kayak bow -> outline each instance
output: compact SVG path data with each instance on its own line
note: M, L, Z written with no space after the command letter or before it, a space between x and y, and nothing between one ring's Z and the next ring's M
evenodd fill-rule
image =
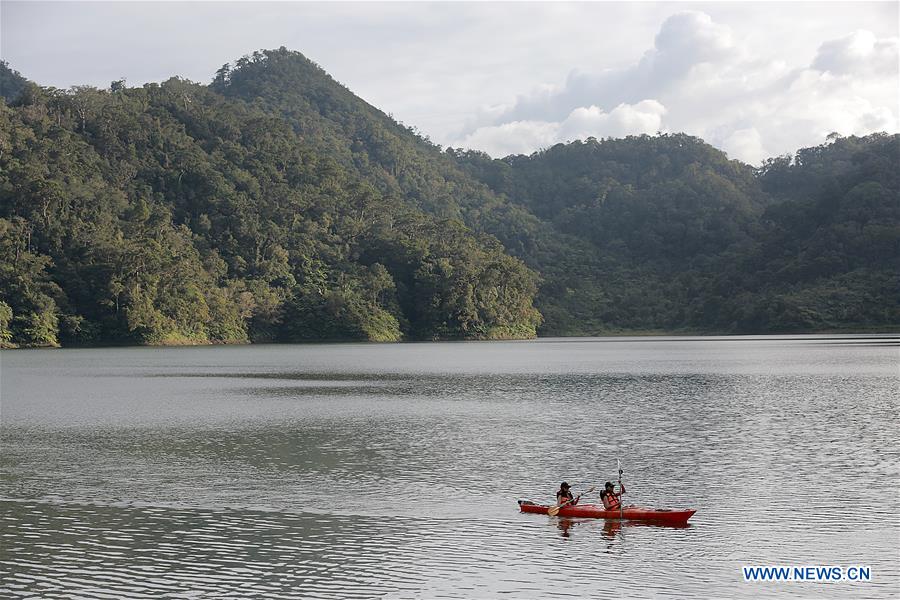
M563 517L596 518L623 520L644 521L671 524L686 524L689 518L695 514L696 510L657 509L632 506L627 506L619 510L606 510L602 505L584 504L585 505L565 506L559 509L558 516ZM520 511L525 513L548 514L549 505L537 504L527 500L519 500Z

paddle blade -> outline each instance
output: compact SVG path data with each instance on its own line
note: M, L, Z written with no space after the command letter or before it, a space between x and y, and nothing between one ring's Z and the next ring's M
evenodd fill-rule
M559 513L560 507L558 506L553 506L549 508L548 509L547 514L550 516L555 516Z

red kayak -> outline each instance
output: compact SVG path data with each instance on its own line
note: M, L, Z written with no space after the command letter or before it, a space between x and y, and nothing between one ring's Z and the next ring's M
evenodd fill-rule
M602 505L586 504L562 507L559 511L558 516L565 517L594 518L617 519L662 523L676 525L685 525L689 518L695 514L695 510L656 509L632 506L624 506L620 514L619 510L606 510ZM546 514L551 505L538 504L525 500L518 500L521 512L542 514Z

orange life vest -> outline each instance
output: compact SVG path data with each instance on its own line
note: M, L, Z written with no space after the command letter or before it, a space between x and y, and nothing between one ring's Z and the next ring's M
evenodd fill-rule
M605 507L610 510L618 509L620 504L619 498L617 494L613 492L607 492L605 495L606 503L604 503L609 505Z
M567 506L575 504L575 499L569 491L567 495L563 494L559 492L557 494L557 505L561 505L565 504Z

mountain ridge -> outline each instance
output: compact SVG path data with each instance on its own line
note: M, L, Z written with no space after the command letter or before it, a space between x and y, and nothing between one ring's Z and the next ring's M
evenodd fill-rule
M254 53L220 69L208 87L176 78L131 89L116 81L108 91L80 87L68 93L27 83L12 106L3 105L0 126L0 243L14 260L0 263L0 343L25 345L339 340L482 339L560 334L591 334L634 331L753 332L895 327L900 321L895 264L883 257L900 248L899 218L890 200L899 188L890 168L899 136L842 137L753 169L690 135L670 134L561 144L530 155L492 159L482 153L441 148L358 97L301 54L282 48ZM841 210L810 233L793 226L830 207ZM841 245L830 269L810 270L838 237ZM837 172L830 160L844 168L844 186L822 180L822 172ZM802 274L800 287L786 284L784 269ZM54 144L71 147L68 159L53 150ZM96 254L96 240L103 240L107 260ZM170 247L182 250L163 259Z

